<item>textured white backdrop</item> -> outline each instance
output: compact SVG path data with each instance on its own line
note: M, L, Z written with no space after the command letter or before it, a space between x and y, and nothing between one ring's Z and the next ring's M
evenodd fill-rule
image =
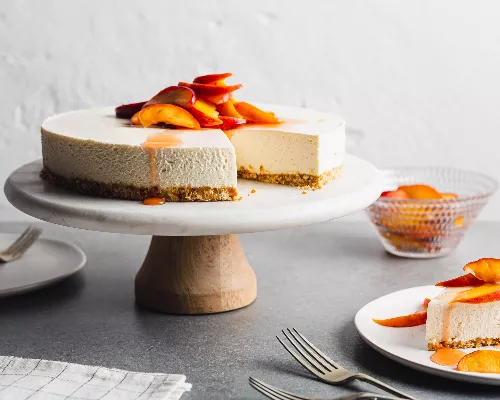
M40 156L39 126L44 118L52 114L77 108L119 104L146 99L163 87L202 73L232 71L236 81L246 84L240 96L250 100L310 107L338 112L346 118L351 133L364 138L356 152L380 167L396 165L447 165L475 169L500 178L497 153L500 138L500 2L493 0L345 1L293 0L211 1L124 0L116 1L81 0L7 1L0 1L0 183L17 166ZM482 219L500 219L500 207L497 195L482 215ZM0 206L7 204L2 193Z

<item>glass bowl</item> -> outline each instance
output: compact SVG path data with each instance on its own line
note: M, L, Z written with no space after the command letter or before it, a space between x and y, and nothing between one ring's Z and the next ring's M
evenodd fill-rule
M497 189L498 183L493 179L480 173L452 168L431 167L415 168L408 167L383 171L387 180L388 190L395 190L400 185L423 184L430 185L442 193L455 193L459 197L455 199L427 200L407 200L381 197L367 209L370 220L378 233L382 244L388 252L398 256L414 258L431 258L444 256L448 254L458 246L467 230L476 218L484 206Z

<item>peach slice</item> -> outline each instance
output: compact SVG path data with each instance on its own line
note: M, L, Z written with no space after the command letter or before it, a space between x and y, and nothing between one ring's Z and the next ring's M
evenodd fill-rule
M212 85L196 83L179 82L178 86L183 86L187 87L191 89L199 96L218 96L230 93L241 88L243 86L240 84L230 86Z
M483 258L476 261L466 264L463 269L467 272L472 274L479 279L484 281L488 283L500 282L500 259L490 258Z
M184 108L188 108L194 105L196 101L196 95L193 90L186 87L178 86L171 86L164 89L157 94L147 102L144 106L145 107L156 104L173 104Z
M398 189L394 191L387 191L382 193L380 197L395 198L393 199L404 200L411 199L410 195L406 192L400 189Z
M206 101L210 102L217 105L226 103L230 100L231 96L231 93L225 93L225 94L213 96L199 96Z
M475 287L484 285L485 283L484 281L469 273L447 281L438 282L435 286L448 287L460 287L475 286Z
M431 361L439 365L455 367L462 359L466 354L465 352L456 349L448 348L440 348L430 357Z
M144 127L160 123L164 123L187 128L199 130L200 128L200 124L193 115L184 109L175 105L169 104L156 104L144 108L135 114L132 118L132 124L137 125L141 125Z
M222 81L231 76L232 76L232 73L221 73L219 74L210 74L196 77L193 81L194 83L207 84L216 84Z
M500 373L500 352L493 350L478 350L464 356L457 365L457 370L465 372L495 373Z
M425 310L427 310L428 306L429 302L430 304L431 299L429 298L425 298L422 304L422 308Z
M430 186L421 184L416 184L414 185L404 185L399 187L399 190L405 191L412 199L421 200L428 200L441 199L442 196L437 190Z
M383 320L373 319L374 322L382 326L400 328L417 326L425 324L427 319L427 311L422 311L411 314Z
M442 199L450 200L453 199L457 199L458 197L458 195L454 193L441 193Z
M191 113L198 121L202 127L210 127L224 123L222 120L218 118L219 113L216 110L216 106L212 104L201 99L198 99L191 108L188 109Z
M223 116L219 116L219 119L223 122L221 125L211 126L214 128L218 128L222 130L229 130L237 128L237 127L245 124L246 120L244 119L232 117Z
M273 113L266 112L260 109L249 103L243 102L235 102L234 105L235 108L238 113L243 116L243 118L254 123L259 123L270 124L279 123L280 121L275 117Z
M132 118L134 114L135 114L142 109L142 107L147 103L145 102L141 102L137 103L125 104L115 108L115 114L117 118L121 118L128 119Z
M224 103L217 106L217 110L221 116L232 117L242 119L243 117L235 108L233 103L228 101Z
M476 287L472 289L461 292L452 300L452 302L469 303L477 304L478 303L484 303L496 301L500 301L500 284L484 284L484 285Z

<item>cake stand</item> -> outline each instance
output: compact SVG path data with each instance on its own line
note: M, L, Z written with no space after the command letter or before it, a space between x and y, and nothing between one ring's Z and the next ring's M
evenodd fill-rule
M238 188L243 200L235 202L168 203L161 206L146 206L134 201L107 199L84 196L58 188L42 180L39 176L42 166L41 160L24 165L11 174L5 185L5 195L16 208L33 217L56 224L90 230L145 235L153 235L149 250L135 280L136 302L141 306L162 312L180 314L205 314L234 310L248 305L255 300L257 292L256 278L240 245L237 234L289 228L332 220L365 208L375 201L382 191L382 177L380 172L368 162L348 154L341 177L320 190L304 192L296 188L244 180L238 180Z

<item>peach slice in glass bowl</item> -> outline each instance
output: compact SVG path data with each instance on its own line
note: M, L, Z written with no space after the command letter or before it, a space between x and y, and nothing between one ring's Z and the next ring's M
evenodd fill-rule
M432 258L446 256L458 246L464 235L498 187L498 183L493 179L481 173L454 168L440 167L408 167L384 170L389 191L402 190L410 195L382 196L367 209L368 216L379 236L381 243L389 253L399 256L413 258ZM424 186L435 189L434 192ZM437 192L437 196L432 195Z

